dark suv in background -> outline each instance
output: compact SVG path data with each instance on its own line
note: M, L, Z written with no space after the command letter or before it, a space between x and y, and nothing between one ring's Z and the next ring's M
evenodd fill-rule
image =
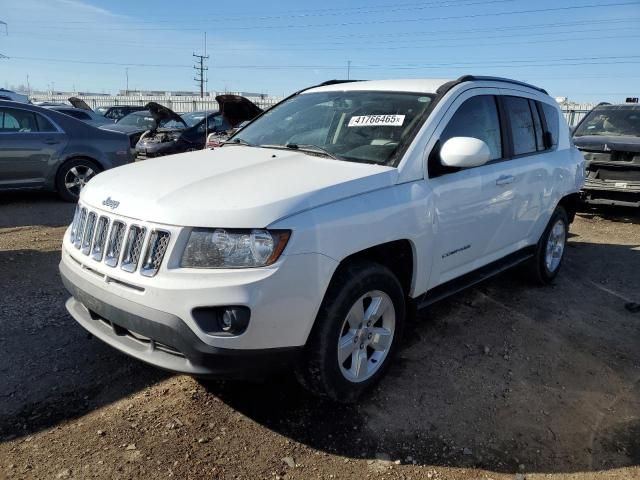
M0 190L29 189L43 189L57 192L66 201L77 201L81 190L90 179L101 171L128 163L133 160L129 146L129 140L126 135L96 128L72 117L49 109L27 104L0 100Z
M573 136L574 144L583 152L586 162L586 181L583 191L583 201L592 204L632 206L640 208L640 105L631 103L614 105L604 103L597 106L585 116L575 129Z

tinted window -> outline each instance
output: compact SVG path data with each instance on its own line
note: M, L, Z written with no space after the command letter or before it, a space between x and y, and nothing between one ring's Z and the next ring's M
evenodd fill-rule
M57 130L53 124L46 118L42 115L36 114L36 120L39 132L56 132Z
M528 100L520 97L504 96L504 104L508 114L513 140L514 155L519 155L537 152L536 139L533 119Z
M542 106L547 128L551 136L552 143L552 147L556 146L558 142L559 132L559 114L557 108L548 104L540 102Z
M499 118L494 96L483 95L485 96L475 96L465 101L452 117L439 139L442 146L448 139L455 137L470 137L479 139L485 142L489 147L491 154L491 160L502 158L502 145Z
M529 100L529 104L531 112L532 112L535 131L537 150L541 151L545 150L543 131L538 109L536 106L537 101Z
M34 113L29 111L7 108L0 108L0 132L37 132L38 130Z

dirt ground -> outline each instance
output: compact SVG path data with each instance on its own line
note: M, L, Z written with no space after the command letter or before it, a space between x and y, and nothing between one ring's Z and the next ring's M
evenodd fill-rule
M266 379L261 383L217 382L200 383L186 376L172 376L127 357L87 335L64 310L65 293L57 273L61 238L74 208L47 195L0 195L0 478L70 478L349 479L372 478L429 479L640 479L640 314L626 310L626 302L640 302L640 214L625 210L598 210L580 214L573 226L563 269L552 287L533 287L514 270L429 308L407 331L399 357L383 382L357 406L338 406L307 395L288 374Z

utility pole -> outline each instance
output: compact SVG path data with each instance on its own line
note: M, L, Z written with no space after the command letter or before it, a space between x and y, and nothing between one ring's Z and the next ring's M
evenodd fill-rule
M210 57L207 55L198 55L194 53L193 56L197 58L197 63L194 67L197 73L194 79L199 85L200 89L200 97L204 99L204 87L206 82L206 78L205 73L208 69L205 65L204 61Z
M128 67L125 68L126 82L126 86L125 95L128 95L129 89L129 80L128 71Z
M350 78L350 72L351 64L351 60L348 60L347 65L347 80L351 79Z

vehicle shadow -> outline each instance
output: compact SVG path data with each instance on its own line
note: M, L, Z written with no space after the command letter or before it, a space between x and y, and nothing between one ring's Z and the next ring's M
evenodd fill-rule
M64 304L69 295L61 284L57 271L60 251L6 250L0 252L0 284L3 290L0 299L0 441L24 436L62 423L136 392L170 375L131 359L99 341L88 339L86 333L67 313Z
M522 272L515 269L421 312L417 321L408 326L401 351L383 381L356 405L338 405L309 395L297 385L291 375L255 384L232 382L206 382L208 391L253 420L297 442L329 453L374 460L381 452L402 463L483 468L504 473L525 472L584 472L640 465L640 352L637 347L640 336L640 316L626 310L617 288L626 283L625 295L640 296L640 255L636 245L626 246L572 242L561 274L551 286L537 287L522 278ZM605 280L598 276L614 258L621 284L606 283L605 290L593 286Z
M0 228L20 227L37 225L62 226L70 224L73 216L75 204L61 201L54 193L37 191L25 191L23 192L0 192L0 207L2 211L0 218Z

